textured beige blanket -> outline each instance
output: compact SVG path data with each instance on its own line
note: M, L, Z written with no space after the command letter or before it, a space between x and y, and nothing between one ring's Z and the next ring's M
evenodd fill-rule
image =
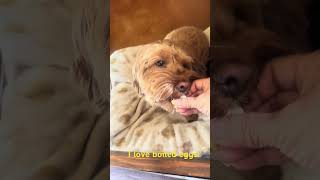
M158 107L150 107L143 98L139 98L135 90L131 86L131 84L121 83L112 89L111 95L111 127L110 131L111 143L111 150L126 151L136 151L149 152L156 151L175 152L179 153L186 152L193 152L201 154L209 152L210 142L210 126L209 121L201 120L189 122L184 118L177 114L170 114L162 110Z
M104 179L108 178L108 171L104 169L107 159L106 150L108 146L108 142L109 114L105 113L108 108L107 94L108 90L106 80L108 70L104 65L107 59L106 44L106 6L104 0L68 0L64 1L52 0L35 1L31 0L0 1L1 26L0 31L0 46L2 53L2 81L5 86L2 103L0 126L0 176L2 180L18 180L35 179L40 180L73 179L77 180Z

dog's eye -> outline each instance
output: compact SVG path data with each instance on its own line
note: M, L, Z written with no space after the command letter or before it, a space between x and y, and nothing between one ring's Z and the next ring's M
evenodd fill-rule
M159 67L163 67L165 63L165 61L161 59L159 60L154 64Z

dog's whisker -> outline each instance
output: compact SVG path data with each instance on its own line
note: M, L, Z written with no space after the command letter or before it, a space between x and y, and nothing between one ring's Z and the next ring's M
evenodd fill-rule
M171 97L173 92L174 87L173 89L172 83L163 83L165 84L161 84L159 87L160 91L155 96L156 101L161 101L162 99L166 99L165 100ZM167 94L169 95L166 95Z
M165 90L163 87L162 89L160 85L161 91L155 95L155 97L156 101L162 100L161 99L161 98L165 92Z
M156 98L158 101L162 99L161 98L165 92L164 88L157 96Z
M164 88L163 92L171 95L172 93L171 89L172 89L170 84L166 84L166 86L164 86Z

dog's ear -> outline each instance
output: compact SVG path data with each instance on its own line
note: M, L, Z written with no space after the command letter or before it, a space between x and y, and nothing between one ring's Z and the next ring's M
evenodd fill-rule
M139 96L143 96L143 94L140 87L138 80L139 65L138 62L135 62L132 67L132 85L134 89L135 89ZM136 58L139 57L138 54Z
M169 46L173 46L175 44L171 41L173 40L167 39L163 39L162 42L162 44L165 44Z
M141 89L137 80L135 78L132 83L132 84L134 88L137 92L139 96L143 96L142 91L141 93Z
M141 92L141 88L136 75L134 71L133 73L133 77L132 84L133 87L136 91L141 98L143 95L142 90Z

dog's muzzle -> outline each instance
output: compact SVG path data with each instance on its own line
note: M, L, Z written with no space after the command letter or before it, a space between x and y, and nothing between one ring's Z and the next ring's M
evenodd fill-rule
M175 89L179 92L185 94L187 93L190 87L190 82L180 82L176 85Z

